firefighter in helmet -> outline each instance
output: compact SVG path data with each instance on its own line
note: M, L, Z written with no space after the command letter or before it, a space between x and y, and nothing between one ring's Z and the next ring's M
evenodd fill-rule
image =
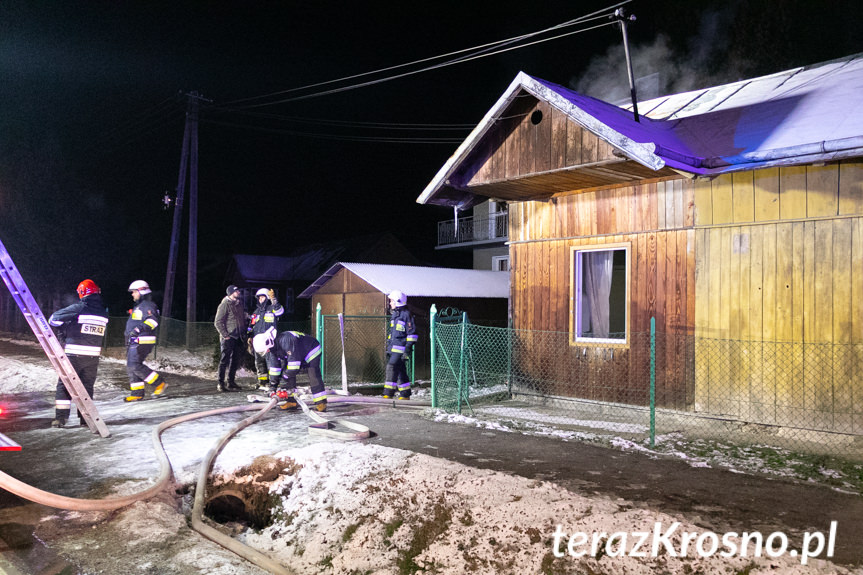
M276 297L274 290L261 287L256 293L257 306L250 319L249 325L250 341L251 345L254 337L265 332L271 327L275 327L279 317L283 315L284 309ZM257 353L252 344L250 351L254 356L259 388L268 388L268 367L265 355Z
M405 359L409 357L413 346L418 338L414 316L407 308L407 298L405 294L397 289L388 294L388 299L392 312L390 320L390 331L387 338L387 362L383 398L388 399L394 397L403 400L409 399L411 395L411 381L408 374Z
M102 344L108 321L108 315L102 300L100 288L90 279L84 279L77 287L79 301L54 312L49 318L49 325L63 331L65 336L64 351L90 398L93 396ZM55 395L55 418L51 423L52 427L64 427L71 414L71 397L62 380L58 380ZM82 427L87 424L79 410L79 422Z
M164 393L166 386L164 379L159 373L146 366L143 362L155 346L160 317L159 309L152 300L151 290L147 282L139 279L130 284L128 290L131 294L136 305L130 312L124 334L127 347L127 370L130 380L130 395L126 397L124 401L131 402L144 399L145 391L145 386L152 386L152 393L156 398Z
M320 366L321 344L317 339L300 332L288 331L277 334L276 327L270 327L265 332L254 337L253 344L255 352L267 357L270 397L278 396L287 400L279 404L282 409L296 409L298 404L293 396L293 392L296 386L296 376L301 368L308 368L308 372L315 409L320 412L326 411L327 404L326 393L322 379Z

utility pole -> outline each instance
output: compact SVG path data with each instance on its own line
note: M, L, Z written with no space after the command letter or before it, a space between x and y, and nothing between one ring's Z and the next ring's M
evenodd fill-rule
M632 66L628 42L627 25L629 21L634 22L636 19L634 15L626 16L623 8L618 8L612 17L617 20L621 28L626 59L628 76L633 107L634 121L640 122L637 104L637 97Z
M198 106L201 96L196 91L186 95L188 99L185 128L181 154L174 216L162 310L163 317L171 317L176 268L181 230L187 170L189 174L189 223L187 301L186 318L188 325L196 321L197 248L197 214L198 204L197 200L198 152ZM190 333L187 329L187 341Z

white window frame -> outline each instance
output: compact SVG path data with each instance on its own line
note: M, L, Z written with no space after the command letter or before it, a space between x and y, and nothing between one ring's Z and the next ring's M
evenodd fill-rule
M570 253L570 344L579 346L592 347L629 347L630 337L630 320L632 271L631 262L631 244L627 242L618 243L598 244L572 246ZM584 337L579 336L581 325L582 303L581 299L582 289L582 270L580 254L589 252L608 251L614 251L622 249L625 253L625 319L624 323L625 333L624 339Z
M510 259L508 254L503 256L492 256L492 270L495 271L510 271ZM506 261L506 270L500 270L500 263Z

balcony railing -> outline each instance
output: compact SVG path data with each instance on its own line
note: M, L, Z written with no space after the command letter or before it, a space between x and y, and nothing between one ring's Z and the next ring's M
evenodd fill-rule
M504 243L508 238L508 212L498 212L492 215L481 217L470 216L444 221L438 223L438 247L445 246L452 246L460 244L485 243L496 240Z

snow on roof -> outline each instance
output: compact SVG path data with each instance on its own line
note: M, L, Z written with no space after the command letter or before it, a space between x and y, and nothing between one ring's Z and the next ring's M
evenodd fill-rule
M631 159L654 170L669 167L696 175L709 175L781 165L797 165L863 156L863 75L863 55L853 55L842 59L706 89L667 96L639 103L640 122L635 122L631 110L584 95L559 85L520 72L500 98L417 198L418 203L429 203L442 187L455 185L462 164L514 99L527 93L554 106L580 125L608 142Z
M429 267L339 262L334 265L298 296L302 298L309 298L341 269L347 269L383 293L400 290L410 297L461 297L484 298L509 298L509 272Z

